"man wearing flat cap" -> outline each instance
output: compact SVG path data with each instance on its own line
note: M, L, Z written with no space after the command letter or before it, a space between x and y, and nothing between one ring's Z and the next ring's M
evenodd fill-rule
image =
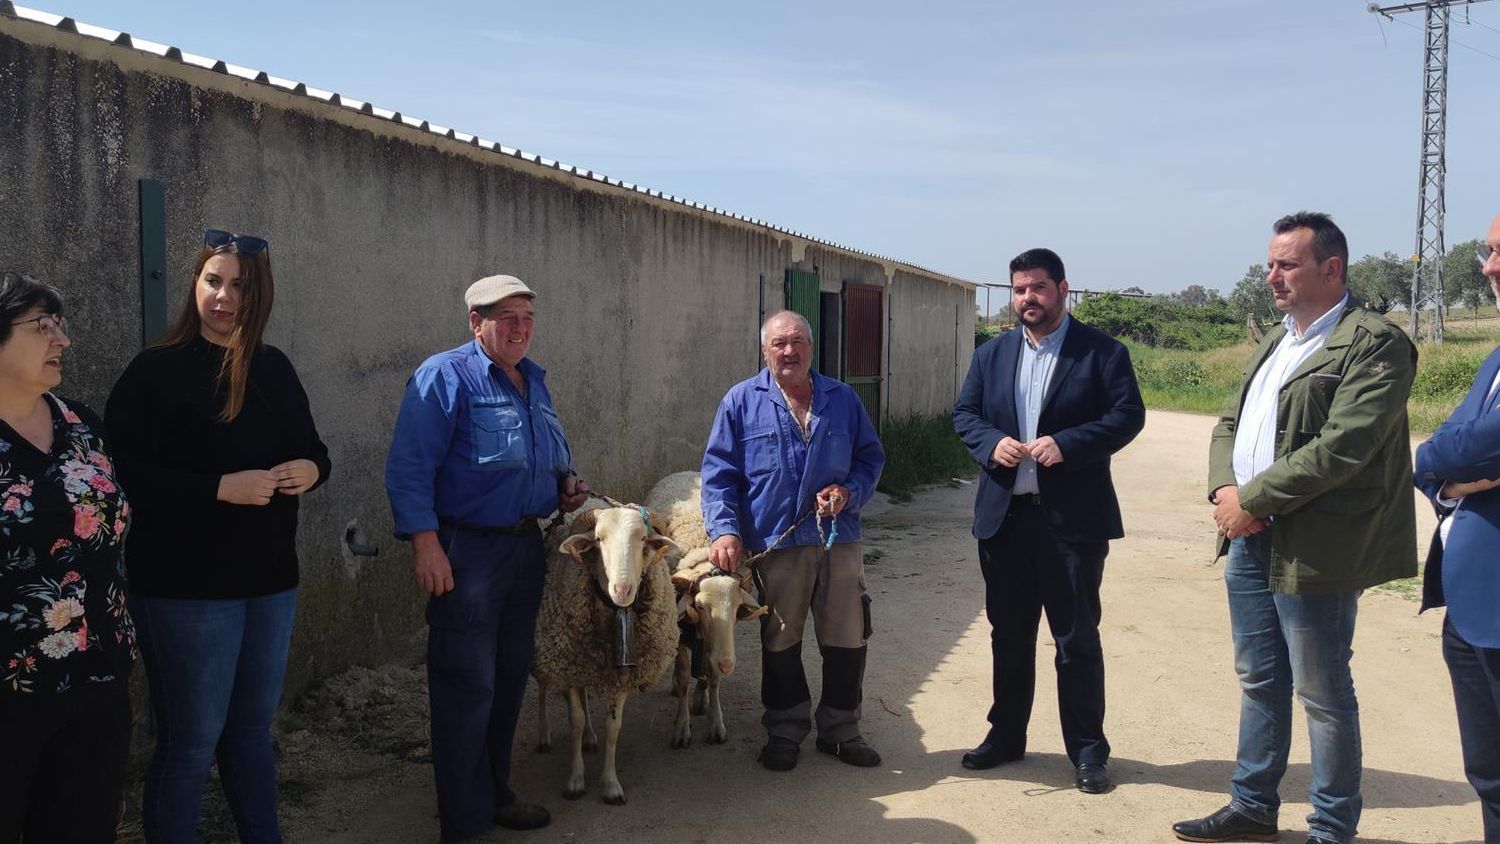
M581 506L589 489L572 474L570 448L544 382L545 371L526 356L534 334L534 291L515 276L497 275L475 281L464 294L473 341L423 361L408 382L397 419L385 475L397 537L412 541L414 579L429 594L427 663L431 716L431 737L442 841L458 841L481 835L496 824L515 829L537 828L550 821L544 807L518 801L508 784L513 737L533 656L533 629L543 586L544 550L537 519Z

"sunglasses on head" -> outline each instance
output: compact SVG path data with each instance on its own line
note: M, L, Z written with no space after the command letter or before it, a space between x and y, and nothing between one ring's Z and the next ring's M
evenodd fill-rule
M221 229L207 228L204 232L204 245L216 249L231 247L239 254L254 255L267 251L269 245L268 241L258 236L235 234Z

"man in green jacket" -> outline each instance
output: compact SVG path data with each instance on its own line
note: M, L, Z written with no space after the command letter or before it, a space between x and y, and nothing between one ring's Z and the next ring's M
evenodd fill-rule
M1361 745L1357 703L1349 666L1358 599L1364 588L1415 574L1415 507L1407 493L1413 475L1405 404L1415 375L1416 349L1400 328L1354 303L1344 287L1348 250L1344 235L1326 214L1302 212L1277 220L1269 250L1268 281L1284 321L1259 343L1236 398L1228 404L1212 437L1208 490L1227 563L1225 573L1237 672L1242 692L1237 765L1230 784L1230 803L1210 816L1173 825L1178 838L1189 841L1276 840L1279 784L1288 764L1294 688L1306 711L1312 761L1308 844L1345 844L1355 837L1361 806Z

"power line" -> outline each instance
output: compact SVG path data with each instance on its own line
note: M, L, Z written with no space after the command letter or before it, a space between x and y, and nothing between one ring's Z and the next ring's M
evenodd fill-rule
M1444 261L1447 83L1451 14L1452 6L1468 7L1485 0L1426 0L1381 8L1372 2L1368 10L1408 26L1394 14L1420 10L1425 13L1424 44L1424 86L1422 98L1422 135L1417 198L1416 251L1413 257L1412 291L1410 304L1411 334L1414 340L1419 336L1421 306L1431 302L1434 315L1429 326L1430 339L1441 344L1443 337L1443 313L1446 297L1444 287ZM1452 41L1468 49L1499 61L1500 57L1457 41Z
M1456 39L1449 38L1450 43L1461 47L1475 53L1495 60L1500 61L1500 55L1494 54L1483 50ZM1388 18L1389 20L1420 32L1425 30L1421 27L1398 18ZM1480 23L1476 21L1470 22L1479 25L1496 32L1500 34L1500 30Z

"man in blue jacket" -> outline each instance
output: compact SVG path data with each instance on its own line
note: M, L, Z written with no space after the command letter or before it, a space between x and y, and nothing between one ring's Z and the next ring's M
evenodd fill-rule
M976 349L952 417L958 434L982 469L976 496L973 528L986 590L986 614L992 626L993 698L986 739L961 759L964 768L985 769L1023 757L1035 686L1035 643L1043 609L1056 645L1057 686L1063 739L1079 791L1096 795L1112 789L1106 767L1111 749L1104 732L1104 665L1098 627L1101 615L1099 592L1109 540L1124 536L1110 471L1110 457L1133 439L1144 426L1145 410L1127 350L1120 342L1070 317L1063 263L1051 249L1031 249L1011 260L1012 306L1021 325Z
M1480 797L1485 842L1500 842L1500 611L1500 498L1500 366L1500 348L1495 349L1480 368L1468 394L1444 424L1416 451L1416 485L1433 501L1441 521L1426 561L1422 610L1447 604L1448 609L1443 628L1443 652L1453 687L1466 775ZM1500 308L1500 217L1495 218L1479 254Z
M569 446L544 381L545 371L526 356L534 335L534 292L515 276L497 275L475 281L464 295L472 341L423 361L409 381L397 418L385 476L397 537L412 541L414 579L429 595L427 665L431 714L431 742L443 842L477 837L495 824L519 830L544 826L550 819L544 807L517 801L508 784L513 737L533 657L533 630L540 603L544 570L543 538L536 522L556 510L573 511L587 499L587 486L573 477Z
M754 571L768 615L762 618L762 698L768 739L759 757L766 769L785 772L796 766L801 744L817 721L817 749L861 768L878 765L881 757L860 735L862 687L870 625L863 569L860 512L875 490L885 457L874 427L857 395L844 383L812 372L812 330L805 317L783 310L767 319L760 332L766 369L731 388L719 405L702 461L702 507L713 563L726 571L735 571L745 554L776 548L756 564ZM823 665L822 699L813 714L801 654L802 634L811 609ZM832 547L825 551L825 534L836 531ZM816 509L816 518L801 518Z

